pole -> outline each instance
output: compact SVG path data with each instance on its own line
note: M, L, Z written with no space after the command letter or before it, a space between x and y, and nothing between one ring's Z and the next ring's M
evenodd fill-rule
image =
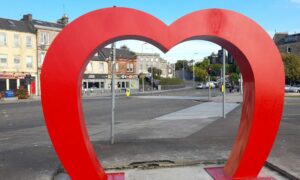
M151 94L153 94L153 82L154 78L153 73L153 61L151 64L151 77L152 75L151 82L151 88L152 86L151 90Z
M112 115L111 118L112 116L111 123L111 144L114 144L114 131L115 115L115 71L116 55L116 50L115 43L112 43L112 83L111 87L112 93L112 112L111 110Z
M208 75L208 100L212 99L211 98L211 88L210 79L210 75Z
M194 60L192 61L193 65L193 87L195 87L195 71L194 64Z
M226 73L225 60L226 56L225 54L225 50L226 49L222 48L223 52L223 72L222 70L223 76L223 116L224 120L226 118L225 109L225 102L226 86L226 82L225 77Z
M240 94L243 94L243 80L241 72L240 75Z
M144 79L145 79L143 75L142 77L142 92L144 92Z

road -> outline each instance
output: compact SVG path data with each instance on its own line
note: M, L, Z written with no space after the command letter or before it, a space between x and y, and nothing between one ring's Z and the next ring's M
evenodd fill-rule
M134 162L152 160L163 160L182 161L226 159L233 143L240 117L240 105L229 113L226 119L214 117L191 117L181 119L171 118L180 114L190 113L194 107L201 109L202 101L195 100L199 97L207 97L207 91L190 89L181 91L160 94L161 98L118 97L116 101L116 145L109 145L109 138L111 98L107 97L92 98L83 100L83 104L86 122L91 139L101 162L105 167L109 167L127 164ZM40 102L30 102L14 104L0 104L0 175L8 180L19 179L49 179L60 164L48 137L42 113ZM300 144L298 140L300 136L300 115L299 111L300 105L300 98L286 98L284 113L279 134L269 160L296 176L300 177ZM162 98L177 96L179 98ZM167 117L172 119L163 120ZM193 98L185 98L188 96Z

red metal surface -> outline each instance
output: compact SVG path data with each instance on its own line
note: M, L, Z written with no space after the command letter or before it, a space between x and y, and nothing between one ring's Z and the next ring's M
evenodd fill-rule
M107 179L90 142L84 120L81 98L81 81L86 64L98 49L116 40L127 39L137 39L146 41L166 52L177 44L187 40L196 39L211 41L225 48L233 55L239 66L244 78L244 100L239 130L230 156L225 166L225 172L233 178L252 178L257 176L264 164L269 154L276 136L280 123L282 112L284 96L284 73L282 61L279 53L271 38L261 27L247 17L231 11L219 9L211 9L194 12L183 17L168 26L151 15L136 10L125 8L108 8L95 11L82 16L70 24L58 35L48 51L43 67L41 78L42 102L44 114L49 134L55 149L64 167L74 180L81 179Z
M211 167L207 168L204 168L209 175L215 180L231 180L232 178L227 175L226 174L224 170L224 167ZM258 177L254 178L251 178L251 180L276 180L275 178L271 177Z
M107 173L108 180L125 180L125 174L123 173L109 173L108 175Z

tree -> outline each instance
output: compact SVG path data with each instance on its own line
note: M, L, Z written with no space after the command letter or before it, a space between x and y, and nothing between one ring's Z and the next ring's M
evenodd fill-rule
M239 80L239 75L236 73L231 73L229 77L231 84L236 85L238 84Z
M192 72L192 68L193 67L189 66L189 64L187 60L178 60L175 64L175 70L182 70L184 66L185 71L190 72Z
M290 54L282 54L282 61L283 59L285 73L286 81L288 84L292 84L299 83L300 81L300 57L296 55Z
M153 74L154 79L156 79L160 78L161 74L162 74L162 70L159 69L155 67L153 67ZM151 72L151 67L150 68L149 66L148 71L150 74L152 71Z
M206 81L206 78L208 74L206 70L196 66L195 69L195 77L196 81L200 81L201 82Z
M202 62L197 62L195 65L195 66L203 69L207 69L208 68L210 64L210 60L208 58L204 58Z

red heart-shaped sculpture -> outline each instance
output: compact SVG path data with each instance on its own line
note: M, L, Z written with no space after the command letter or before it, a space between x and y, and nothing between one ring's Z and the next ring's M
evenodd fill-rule
M49 49L43 66L41 78L42 104L47 127L54 147L65 169L74 180L84 180L105 179L106 175L101 166L90 142L84 120L81 97L81 82L86 65L97 50L114 41L126 39L136 39L148 42L166 52L179 43L189 40L198 39L213 42L227 49L237 62L243 75L244 83L244 89L243 106L239 130L230 156L225 166L225 172L233 178L255 178L263 166L272 148L280 123L284 99L284 70L280 54L269 35L258 25L247 17L231 11L219 9L211 9L194 12L181 18L169 26L149 14L132 9L124 8L108 8L91 12L79 18L67 26L57 37Z

